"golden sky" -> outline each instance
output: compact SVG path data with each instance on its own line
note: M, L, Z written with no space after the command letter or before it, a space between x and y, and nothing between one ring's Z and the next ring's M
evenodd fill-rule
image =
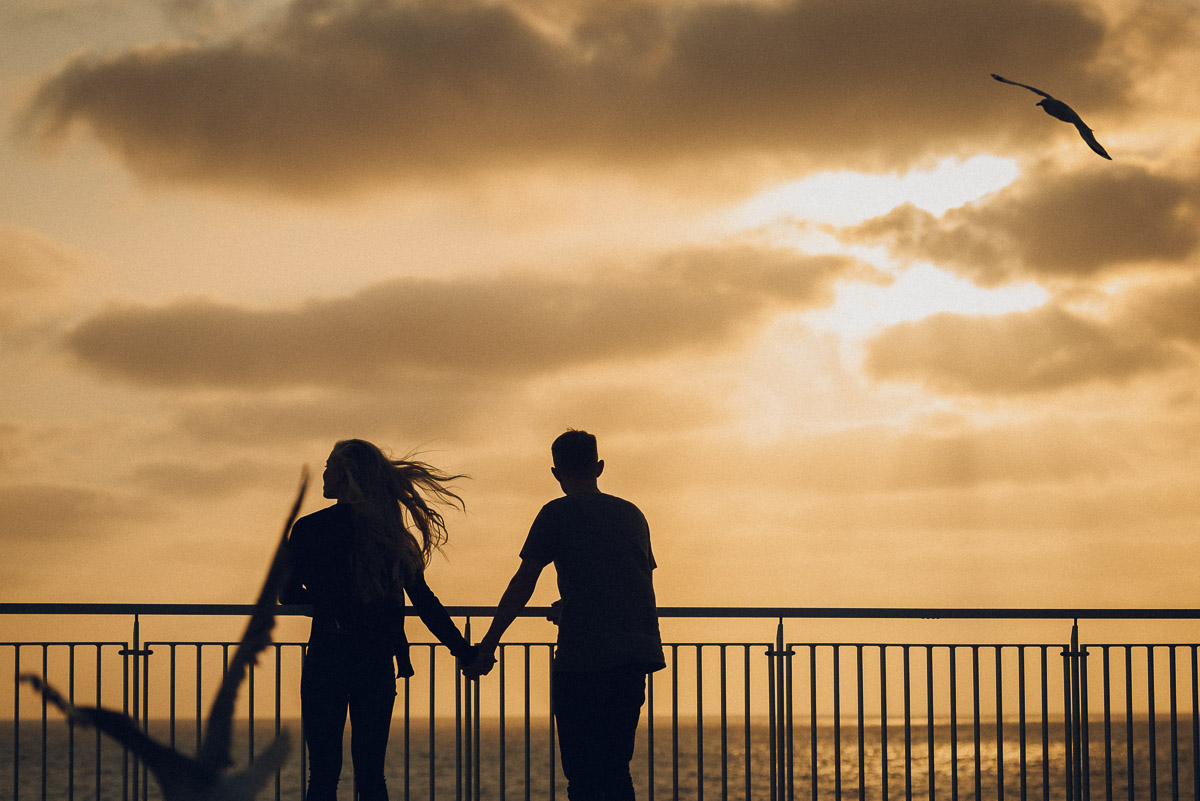
M255 592L303 463L319 469L335 439L359 436L472 477L459 485L468 511L448 515L452 542L430 568L430 583L447 604L495 603L536 510L559 491L549 472L549 442L567 426L596 432L608 466L601 487L639 503L651 520L661 605L1196 606L1200 541L1200 6L1190 0L1105 1L612 0L5 0L0 10L0 86L5 102L0 167L0 600L248 602ZM1042 113L1032 92L992 81L990 72L1042 88L1078 110L1114 160L1092 154L1073 128ZM535 600L554 600L548 576Z

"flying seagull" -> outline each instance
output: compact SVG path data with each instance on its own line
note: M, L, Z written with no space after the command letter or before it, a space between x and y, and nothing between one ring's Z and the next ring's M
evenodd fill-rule
M243 636L227 669L210 711L203 738L196 756L187 756L149 737L133 719L123 713L99 707L74 706L36 674L24 674L20 677L76 723L104 732L134 753L154 775L159 783L164 801L251 801L284 762L291 745L286 731L243 770L229 773L234 700L248 668L271 641L276 600L288 574L289 556L286 546L287 535L298 514L308 482L307 468L303 474L297 498L291 510L256 604Z
M1065 103L1034 87L1006 79L994 73L990 76L1001 82L1025 88L1045 98L1037 103L1046 113L1055 118L1074 125L1083 139L1093 151L1111 161L1111 157L1095 138L1091 129L1085 124L1077 113Z

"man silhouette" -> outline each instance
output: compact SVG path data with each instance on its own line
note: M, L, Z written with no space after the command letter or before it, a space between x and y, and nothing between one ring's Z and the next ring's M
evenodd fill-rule
M561 600L558 606L558 636L553 665L552 707L557 727L562 768L567 779L569 801L623 801L636 798L629 770L641 708L645 701L646 674L665 667L652 579L655 566L647 522L639 509L628 501L600 492L596 483L605 465L598 457L596 438L585 431L569 430L552 443L553 473L565 495L544 505L533 523L520 553L521 563L500 600L492 623L479 645L479 657L464 670L472 679L489 671L503 633L530 599L543 568L554 563Z

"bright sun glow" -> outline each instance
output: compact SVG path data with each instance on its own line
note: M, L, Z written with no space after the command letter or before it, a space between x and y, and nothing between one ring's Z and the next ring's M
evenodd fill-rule
M851 339L865 336L882 327L920 319L937 313L946 312L968 315L997 315L1017 312L1038 307L1046 303L1047 293L1043 288L1033 283L1014 284L992 289L984 289L963 278L927 264L917 264L898 274L894 282L887 286L876 286L858 283L842 285L834 306L808 317L810 324L819 329L833 330Z
M907 203L937 215L1001 189L1014 181L1019 173L1014 160L982 155L965 161L944 158L935 168L896 176L845 172L826 172L766 190L733 210L724 220L731 232L761 237L778 247L795 247L808 252L845 253L872 264L895 277L889 285L854 283L841 286L836 303L830 309L807 316L811 325L852 338L861 338L884 326L920 319L941 312L977 315L997 315L1034 308L1046 302L1046 291L1033 284L1020 284L991 289L982 288L961 277L927 264L917 264L904 268L894 264L883 248L848 247L832 234L809 226L851 226Z
M908 202L938 216L949 209L972 201L1006 186L1016 179L1019 168L1014 160L988 156L979 156L967 160L943 159L932 170L915 170L905 174L873 174L850 172L825 172L768 189L742 204L731 213L729 223L732 227L747 230L785 220L791 220L838 225L851 225L881 214Z

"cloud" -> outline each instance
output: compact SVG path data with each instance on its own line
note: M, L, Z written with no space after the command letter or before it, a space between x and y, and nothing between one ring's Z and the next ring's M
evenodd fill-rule
M57 545L85 540L92 541L117 533L123 524L148 518L151 510L134 499L103 490L77 486L42 484L9 485L0 490L0 547L11 554L18 550L32 554L40 546Z
M132 485L157 498L164 497L210 499L216 498L227 499L274 480L278 472L273 466L245 459L211 467L188 462L169 460L143 462L131 471L129 478Z
M1031 311L995 317L980 317L945 313L889 328L867 343L864 369L873 380L916 382L937 393L1000 396L1047 392L1096 381L1118 383L1181 363L1181 353L1132 326L1125 328L1096 321L1050 305Z
M1192 277L1186 280L1171 282L1144 288L1139 291L1131 292L1123 299L1124 313L1166 338L1200 347L1200 278Z
M846 242L885 244L899 257L930 261L963 274L984 285L993 286L1014 280L1091 280L1153 264L1180 264L1195 254L1200 243L1200 181L1193 175L1168 175L1137 165L1104 164L1064 173L1044 165L1011 186L980 201L952 209L940 218L907 204L840 233Z
M905 167L941 153L1047 139L1060 133L1054 124L1028 124L1012 112L1015 97L997 89L988 74L996 70L1027 80L1053 75L1056 90L1086 108L1091 121L1130 105L1130 87L1105 57L1117 48L1102 19L1079 4L1054 0L1018 0L1000 5L929 0L882 4L869 0L816 0L780 3L590 4L567 23L502 3L382 2L375 0L297 0L274 22L210 44L153 43L112 56L82 55L43 80L25 115L24 129L47 145L83 126L146 180L232 186L305 196L547 162L636 170L772 152L826 167Z
M725 347L775 307L812 307L830 301L833 283L869 269L845 257L791 255L746 247L675 255L642 272L614 269L588 275L545 278L529 274L444 279L403 278L369 287L351 296L313 300L294 308L257 309L211 300L183 300L164 307L124 306L102 311L70 332L65 345L79 359L104 373L141 384L174 387L366 387L447 375L505 379L555 371L577 365L656 357L681 350Z
M12 225L0 224L0 330L11 329L32 317L35 311L60 290L67 278L79 272L83 263L81 258L67 248L30 229Z

